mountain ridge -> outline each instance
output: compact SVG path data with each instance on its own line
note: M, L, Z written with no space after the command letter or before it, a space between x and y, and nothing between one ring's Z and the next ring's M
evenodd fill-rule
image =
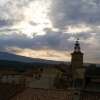
M52 64L57 63L63 63L61 62L66 63L68 62L61 61L47 60L46 59L34 58L22 56L11 53L5 52L0 52L0 60L14 61L21 62L32 63L36 62L37 63L41 62L42 63L54 63Z

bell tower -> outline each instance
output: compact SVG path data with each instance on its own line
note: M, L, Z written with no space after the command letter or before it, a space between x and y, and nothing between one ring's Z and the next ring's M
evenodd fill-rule
M72 59L71 60L71 64L72 70L76 69L77 68L82 68L83 66L83 53L81 51L79 40L80 39L77 39L74 46L74 51L75 52L71 53Z
M71 66L72 72L71 70L72 74L73 86L75 88L80 88L81 86L81 89L84 85L85 71L85 67L83 65L83 53L81 51L79 40L80 39L77 39L74 45L74 49L73 53L71 53L72 58L71 61Z

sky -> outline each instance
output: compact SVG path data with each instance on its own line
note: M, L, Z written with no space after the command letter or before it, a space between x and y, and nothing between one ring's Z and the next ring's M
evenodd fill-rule
M100 63L100 44L99 46L100 40L100 0L0 0L0 51L3 51L12 53L29 57L46 59L62 61L70 61L71 59L70 53L73 51L73 46L75 42L75 40L79 37L82 50L83 53L84 51L84 62L99 63Z

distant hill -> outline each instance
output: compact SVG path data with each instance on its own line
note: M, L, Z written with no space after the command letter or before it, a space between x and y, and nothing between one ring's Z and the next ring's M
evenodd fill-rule
M50 63L55 64L60 63L64 61L60 61L46 60L37 58L33 58L22 56L17 55L15 54L4 52L0 52L0 60L4 60L13 61L23 62L28 63L48 63L52 64Z
M64 63L66 62L60 61L46 60L37 58L33 58L22 56L17 55L15 54L4 52L0 52L0 68L13 68L24 69L22 68L26 69L30 67L30 68L34 67L34 65L38 66L42 66L43 64L43 66L49 64L57 64Z

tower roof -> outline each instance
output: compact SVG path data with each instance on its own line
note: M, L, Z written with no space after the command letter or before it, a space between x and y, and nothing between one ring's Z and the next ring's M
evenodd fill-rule
M74 46L74 52L81 52L80 43L79 44L79 39L77 39Z

